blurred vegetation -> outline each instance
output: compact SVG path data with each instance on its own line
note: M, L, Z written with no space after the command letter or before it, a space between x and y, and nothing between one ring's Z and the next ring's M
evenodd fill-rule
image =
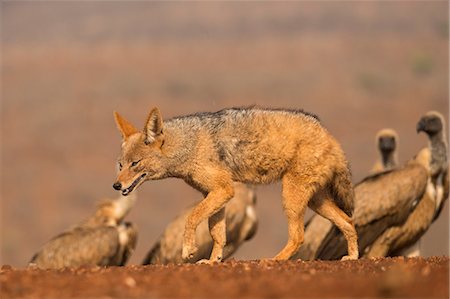
M439 35L447 39L449 38L449 22L447 21L436 22L436 29Z
M412 66L413 72L417 75L428 75L433 71L434 67L434 63L433 59L430 54L422 53L418 53L413 57Z
M383 74L372 71L361 71L357 76L357 82L359 86L369 94L376 95L386 95L389 90L390 83L387 77Z

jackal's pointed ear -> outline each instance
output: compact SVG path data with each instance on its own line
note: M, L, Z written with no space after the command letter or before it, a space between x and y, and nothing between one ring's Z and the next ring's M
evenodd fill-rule
M120 115L120 114L115 111L114 112L114 116L117 127L119 130L124 140L128 138L131 135L137 132L139 131L134 127L134 126L121 116Z
M154 107L150 112L146 121L144 129L144 133L146 137L145 142L148 143L152 143L156 138L162 134L163 124L162 117L160 112L158 108Z

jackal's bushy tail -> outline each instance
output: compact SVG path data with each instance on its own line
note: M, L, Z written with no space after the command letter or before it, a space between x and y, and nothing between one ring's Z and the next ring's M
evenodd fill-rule
M353 186L351 180L351 175L350 171L348 167L336 170L332 179L330 182L330 191L335 202L338 207L342 210L349 216L351 217L354 209L354 193Z

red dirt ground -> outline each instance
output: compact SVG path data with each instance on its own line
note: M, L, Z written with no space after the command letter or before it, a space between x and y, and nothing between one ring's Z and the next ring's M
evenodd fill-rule
M449 257L413 258L404 258L400 257L372 260L364 259L344 262L322 261L307 262L299 261L276 262L272 261L228 261L221 264L211 265L130 266L105 268L95 267L84 267L76 269L50 270L28 269L15 269L9 266L3 266L0 272L1 289L0 298L184 298L221 297L228 298L323 297L344 297L449 298Z

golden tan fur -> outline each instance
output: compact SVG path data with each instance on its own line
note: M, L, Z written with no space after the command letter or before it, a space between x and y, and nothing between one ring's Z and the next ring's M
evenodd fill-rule
M86 220L63 233L53 238L42 247L39 252L34 255L30 262L30 265L35 265L40 268L48 269L52 268L57 269L65 267L77 267L88 264L101 266L118 265L124 265L135 248L137 239L137 229L130 223L121 222L134 203L134 196L127 198L123 196L116 200L107 200L100 203L95 213Z
M254 190L240 183L234 183L235 195L227 204L225 210L227 243L224 248L224 253L223 258L225 259L232 255L239 247L242 243L252 238L256 231L258 223L255 210L256 198ZM182 258L182 253L183 233L187 218L192 211L194 206L186 210L169 224L163 234L149 252L143 262L143 264L163 264L174 263L179 264L185 262ZM187 262L193 263L210 257L211 252L213 245L213 241L210 235L207 221L203 221L196 230L196 242L198 250L192 259Z
M397 133L392 129L386 128L379 131L376 135L376 144L378 151L379 149L380 156L374 165L371 172L376 173L392 169L398 166L398 156L399 138Z
M143 132L132 128L119 114L115 113L116 122L123 138L122 149L119 161L121 168L114 187L125 195L131 192L146 180L152 180L173 177L181 178L193 187L202 192L205 197L192 211L186 222L182 254L183 259L192 258L196 253L195 232L197 227L204 219L209 219L210 232L214 242L210 261L222 261L226 238L224 206L234 195L233 181L254 184L265 184L281 180L283 189L282 193L284 210L288 219L288 243L274 259L289 259L297 250L303 241L303 216L308 205L317 212L335 223L344 234L348 242L349 256L344 258L356 259L358 255L356 233L350 218L353 208L353 191L351 181L351 176L345 156L339 144L320 123L316 117L301 111L248 108L238 108L226 109L213 113L202 113L170 119L163 123L159 110L155 108L150 111Z

